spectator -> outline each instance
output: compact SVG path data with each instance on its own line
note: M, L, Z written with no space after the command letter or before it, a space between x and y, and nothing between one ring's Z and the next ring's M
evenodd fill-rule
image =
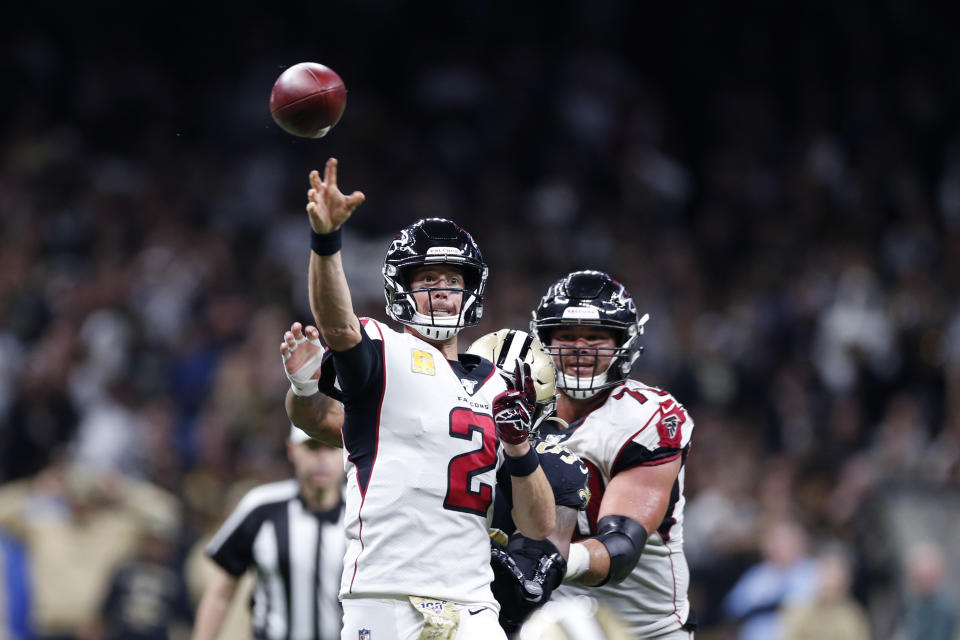
M121 565L113 577L98 616L83 635L84 640L167 640L171 637L182 637L186 634L192 614L182 573L176 563L176 544L179 531L169 529L163 522L154 522L143 532L137 556Z
M870 628L864 608L850 597L850 570L847 559L838 552L822 554L817 560L817 590L814 599L807 603L787 607L784 613L784 640L871 640Z
M0 533L0 636L14 640L25 640L31 636L30 623L30 606L29 577L27 571L27 558L22 545Z
M739 640L777 640L783 637L781 611L783 607L810 601L814 595L817 583L816 564L808 554L806 533L797 522L786 520L778 520L770 523L762 534L761 549L761 562L748 569L740 578L727 595L723 605L728 618L739 623Z
M120 565L135 555L141 538L150 526L160 523L169 530L177 530L180 525L179 503L173 496L150 484L127 477L76 466L59 465L46 470L34 478L8 484L0 488L0 527L22 541L27 550L33 585L33 629L38 638L74 637L93 621L106 594L112 577Z
M958 612L955 597L949 593L944 582L946 571L946 559L941 548L933 543L928 542L915 545L908 553L906 570L908 592L906 596L903 635L908 640L955 640L958 632Z

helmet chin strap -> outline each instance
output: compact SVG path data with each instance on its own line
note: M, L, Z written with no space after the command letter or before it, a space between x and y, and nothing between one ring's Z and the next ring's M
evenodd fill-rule
M403 323L411 327L423 336L431 340L446 340L457 335L466 325L461 323L462 318L475 301L474 295L470 295L457 315L438 317L434 314L429 315L414 311L412 322ZM412 297L408 295L408 299L414 304Z
M572 399L581 400L589 399L601 391L607 380L608 369L595 376L587 378L583 378L575 376L569 376L559 370L557 373L557 388Z
M426 315L418 312L414 312L413 317L415 322L407 324L423 336L432 340L446 340L458 334L464 327L459 324L459 316L452 316L439 318Z

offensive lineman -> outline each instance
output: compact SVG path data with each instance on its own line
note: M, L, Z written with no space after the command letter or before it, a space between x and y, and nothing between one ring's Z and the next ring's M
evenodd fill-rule
M538 438L563 444L585 461L591 473L591 501L588 510L580 515L578 535L570 546L564 583L555 596L589 595L610 606L628 623L634 636L644 638L691 639L695 623L687 597L689 574L682 546L684 464L689 448L694 423L685 410L669 393L627 378L640 350L639 339L648 316L639 319L634 301L623 285L600 271L576 271L557 281L547 291L534 313L530 328L553 358L557 369L557 416L567 424L548 422L539 427Z
M512 482L517 527L532 539L543 539L556 525L551 488L527 439L535 395L528 367L519 367L510 389L487 360L457 353L457 335L462 328L479 323L487 270L474 240L456 224L442 219L420 220L398 234L388 250L384 266L388 316L404 325L403 333L355 314L340 258L340 228L365 198L359 191L346 196L337 188L337 160L328 159L323 180L311 171L307 210L312 228L309 288L311 309L330 356L321 358L319 336L294 324L280 349L293 386L286 403L292 421L312 436L328 442L343 441L347 479L345 520L347 543L340 594L344 611L343 639L406 640L421 637L468 640L506 637L497 623L498 606L492 595L486 513L493 496L494 475L499 464L498 438ZM343 402L342 431L340 410L334 399Z

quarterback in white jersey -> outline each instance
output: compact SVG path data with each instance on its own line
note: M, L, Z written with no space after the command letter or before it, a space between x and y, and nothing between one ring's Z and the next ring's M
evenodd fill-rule
M397 332L374 320L361 319L366 339L382 355L359 395L343 395L347 417L343 429L348 483L346 529L348 543L341 589L342 599L365 594L404 593L496 608L490 590L489 549L483 545L464 545L464 540L482 540L487 533L486 514L493 497L497 464L496 428L491 414L493 398L506 388L502 376L496 375L492 364L475 356L466 363L448 361L440 351L410 334ZM328 396L335 392L330 388L319 389Z
M531 326L557 366L557 416L566 423L546 422L539 428L538 440L561 443L579 456L590 470L591 501L587 510L579 515L578 532L569 551L564 585L555 591L554 597L589 595L610 606L629 624L633 635L640 638L690 638L695 625L687 597L689 574L683 551L684 464L690 444L694 421L671 394L626 378L640 350L638 340L648 316L639 319L633 299L621 284L597 270L573 272L550 287L534 314Z
M311 222L310 303L319 330L293 325L280 349L293 387L286 400L292 422L314 437L334 442L342 438L347 476L345 520L347 544L340 594L344 610L343 639L405 640L422 637L468 640L505 637L497 622L498 606L491 593L490 543L485 524L499 459L511 473L515 523L528 537L543 538L555 527L554 502L550 486L527 439L536 396L527 365L508 386L489 362L478 356L457 354L457 335L463 327L478 324L488 270L472 237L456 224L444 219L422 219L398 233L388 249L383 268L388 316L404 326L402 333L355 315L340 256L340 228L365 197L357 191L347 197L337 189L337 160L329 159L323 180L312 171L307 209ZM330 350L321 357L320 335Z

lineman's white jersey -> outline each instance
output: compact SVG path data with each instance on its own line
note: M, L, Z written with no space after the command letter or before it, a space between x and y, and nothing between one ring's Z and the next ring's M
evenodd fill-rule
M507 387L490 362L473 355L461 355L461 362L449 362L440 351L410 333L397 332L375 320L361 318L365 338L356 348L336 354L327 353L320 390L343 400L345 411L343 431L345 467L347 475L345 530L347 541L340 597L347 598L413 595L499 609L488 584L493 580L486 517L493 495L498 457L498 442L491 410L492 398ZM370 376L360 385L343 375L351 368L351 351L364 349L374 362ZM335 363L338 389L330 388L329 361Z
M590 470L591 499L587 511L580 514L577 537L596 535L597 516L605 488L617 473L641 465L651 466L686 457L694 424L686 411L669 393L630 380L613 388L603 405L566 429L561 429L551 422L540 428L545 440L561 442L580 457ZM651 531L640 559L630 576L618 584L599 587L584 587L573 584L563 585L554 592L557 598L573 595L592 595L612 607L626 620L637 637L652 637L678 629L686 623L690 610L687 595L689 573L683 550L684 471L682 466L663 522L656 531Z

